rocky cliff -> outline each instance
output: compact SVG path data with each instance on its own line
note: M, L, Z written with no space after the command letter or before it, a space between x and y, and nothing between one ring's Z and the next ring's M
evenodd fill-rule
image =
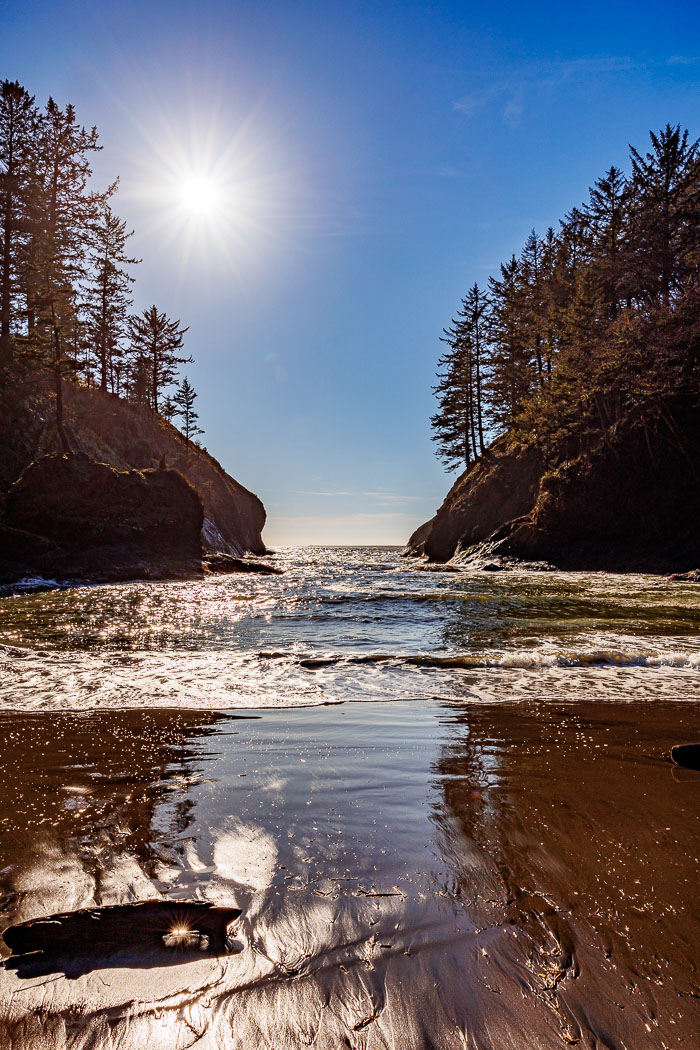
M0 526L0 583L14 583L22 577L105 582L115 580L189 577L202 573L202 503L195 489L175 470L118 471L81 454L42 457L31 463L10 489L5 499L4 518Z
M694 570L700 562L700 433L695 412L681 407L675 411L673 431L664 425L652 432L624 425L597 448L578 456L548 464L535 449L517 447L511 439L497 441L479 462L457 480L433 519L415 531L404 553L410 556L425 555L429 561L442 562L457 558L460 562L493 569L524 561L566 569L661 572Z
M153 469L163 462L184 476L199 494L204 510L202 538L205 545L238 556L248 552L262 554L265 550L261 534L266 517L262 501L225 472L218 462L204 450L188 444L177 430L144 406L130 404L115 396L65 382L64 389L66 408L66 428L73 450L121 471ZM43 455L59 452L53 417L51 383L45 373L19 375L0 392L0 492L6 492L30 463Z

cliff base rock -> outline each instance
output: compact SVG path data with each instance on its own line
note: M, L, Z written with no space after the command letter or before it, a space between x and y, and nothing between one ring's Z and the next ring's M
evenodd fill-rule
M65 381L63 385L66 430L72 450L121 471L155 469L162 462L185 477L198 492L203 506L202 541L204 545L239 557L247 553L262 555L266 550L261 534L267 516L261 500L228 474L206 450L186 441L180 432L147 406L128 402L112 394ZM44 372L23 372L18 369L0 388L0 491L7 491L29 464L43 456L61 453L54 420L54 389L52 376Z
M82 455L50 456L39 458L27 468L7 493L0 529L0 583L10 584L27 577L51 578L56 581L106 582L130 579L155 579L189 577L202 574L202 503L195 489L175 470L120 471Z
M212 574L216 575L238 573L255 573L271 575L277 575L282 574L283 570L271 565L253 560L237 558L227 554L211 550L205 552L203 566L205 574Z
M492 446L478 463L456 481L434 518L415 531L403 553L408 556L424 556L428 562L445 562L488 570L518 568L663 573L691 573L700 562L700 434L693 412L684 413L681 406L675 413L673 429L651 432L630 426L620 428L612 440L589 452L548 467L534 448L516 448L503 439Z

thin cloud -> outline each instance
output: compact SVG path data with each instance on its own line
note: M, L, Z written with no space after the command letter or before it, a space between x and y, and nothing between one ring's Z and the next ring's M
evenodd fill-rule
M354 495L353 493L343 490L318 490L316 491L300 491L299 494L301 495L317 497L345 497Z
M700 61L700 56L695 56L673 55L668 58L666 62L667 65L673 65L690 66L698 64Z
M568 83L579 81L584 78L628 72L637 67L627 56L590 56L553 63L540 63L524 67L511 76L497 81L455 100L452 104L453 110L469 117L486 108L495 105L499 107L503 121L511 127L520 123L527 105L545 93L550 93Z
M378 512L374 513L364 512L360 512L350 515L341 515L322 517L311 515L289 516L281 516L274 519L275 525L295 523L311 524L324 526L354 524L362 524L380 522L395 522L409 520L413 520L411 515L398 512Z
M338 497L375 499L385 503L404 503L418 501L422 501L425 497L413 495L403 495L388 491L371 490L363 491L333 490L316 490L312 491L299 491L298 495L317 497L334 498Z
M461 113L467 116L473 115L508 89L507 81L487 89L484 89L468 94L453 102L453 110Z
M514 126L520 123L523 114L525 102L525 90L521 86L506 103L503 108L503 120L510 126Z
M435 172L438 178L452 179L465 178L466 173L463 169L450 165L442 165L437 168Z
M272 517L265 529L265 541L273 545L304 544L403 545L419 523L414 515L395 512L385 512L369 513L362 512L353 514L324 517L309 515Z
M403 495L391 492L377 491L367 491L360 493L361 496L393 502L410 502L423 500L424 496L407 495Z

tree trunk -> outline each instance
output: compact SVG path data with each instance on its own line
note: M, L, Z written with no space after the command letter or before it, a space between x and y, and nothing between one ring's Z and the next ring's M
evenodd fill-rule
M479 440L479 454L483 456L484 450L483 416L482 407L482 384L480 364L481 356L481 342L479 332L477 327L476 337L475 372L477 421Z
M64 409L61 366L62 362L61 338L56 317L55 306L53 301L51 306L54 349L54 374L56 401L56 428L64 454L70 454L72 450L64 426Z
M63 453L68 455L73 452L64 427L64 408L62 384L62 377L57 365L55 372L56 408L56 427L61 444Z
M100 326L100 355L101 379L100 386L103 391L107 393L108 385L107 337L106 327L107 301L106 278L103 278L102 287L102 296ZM105 265L105 274L106 272L106 263Z
M11 358L12 348L10 333L11 298L10 293L12 221L12 193L10 187L14 167L13 156L12 130L10 128L8 168L5 178L6 182L5 203L3 219L3 250L1 284L2 294L0 305L0 364L8 364Z
M152 390L152 405L154 412L158 412L158 349L154 342L153 347L153 359Z

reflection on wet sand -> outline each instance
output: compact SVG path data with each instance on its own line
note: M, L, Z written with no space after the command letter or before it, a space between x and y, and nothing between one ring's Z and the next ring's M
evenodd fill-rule
M69 981L60 971L29 979L9 969L0 974L0 1045L16 1050L113 1047L156 1050L256 1048L465 1048L500 1050L576 1045L607 1050L696 1047L700 1030L697 972L698 916L694 913L700 774L677 774L664 755L672 743L700 735L700 717L694 705L471 706L393 703L265 713L257 719L177 711L1 716L7 760L2 770L0 823L2 926L56 911L139 900L196 898L243 910L237 954L130 967L99 943L87 948L91 964Z
M218 716L184 713L174 719L169 711L162 711L109 714L4 714L1 719L5 756L0 768L0 840L9 865L2 871L3 913L13 922L21 922L43 912L62 911L87 904L113 904L143 897L157 877L164 849L183 854L185 846L180 840L190 823L192 803L185 788L203 776L209 757L191 751L191 741L215 733Z
M700 1037L700 1015L697 967L700 923L695 897L700 836L697 821L700 775L679 777L666 756L679 736L698 735L698 712L679 704L619 705L582 702L575 705L469 709L454 714L455 734L443 748L437 767L446 804L435 810L455 872L455 894L488 924L490 907L495 908L524 950L517 960L500 959L502 970L549 1007L566 1041L598 1047L691 1047ZM476 896L472 854L486 861L494 902Z

